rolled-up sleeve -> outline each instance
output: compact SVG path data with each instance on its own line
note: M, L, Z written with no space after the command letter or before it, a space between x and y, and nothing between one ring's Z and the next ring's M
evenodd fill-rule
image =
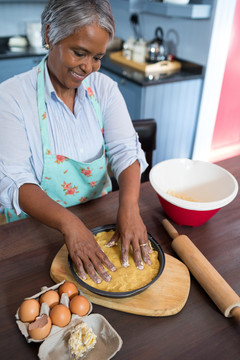
M145 154L141 147L138 136L133 126L133 124L126 106L125 101L116 83L112 81L109 85L111 89L108 93L109 95L104 107L103 112L104 134L106 144L107 154L111 168L117 180L123 170L124 170L138 160L140 165L141 173L146 169L148 165L146 161Z
M131 166L137 159L140 165L140 171L141 173L146 169L148 165L145 158L145 155L141 147L141 145L138 139L138 135L135 131L131 137L125 138L125 141L113 141L109 143L107 148L110 166L117 180L122 171Z
M38 185L38 183L32 169L30 161L31 154L24 124L22 112L17 101L8 91L8 86L1 86L0 89L0 168L0 204L5 208L14 208L18 215L21 211L18 199L18 188L25 183L33 183Z

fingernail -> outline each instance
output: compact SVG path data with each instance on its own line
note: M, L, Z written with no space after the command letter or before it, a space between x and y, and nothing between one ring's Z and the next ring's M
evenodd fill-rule
M117 270L115 266L113 266L113 268L112 266L110 270L112 271L116 271Z
M99 278L97 278L96 283L99 284L101 283L101 279Z
M83 280L86 280L87 278L87 276L86 275L80 276L78 273L79 277Z
M137 264L137 268L140 270L144 269L143 263L141 262L138 266Z
M118 245L114 242L110 242L104 245L107 247L113 247L114 245Z
M106 280L108 283L111 279L111 276L109 275L107 277L106 275Z
M127 261L123 261L122 264L122 266L126 268L127 266L128 268L129 264L128 259Z

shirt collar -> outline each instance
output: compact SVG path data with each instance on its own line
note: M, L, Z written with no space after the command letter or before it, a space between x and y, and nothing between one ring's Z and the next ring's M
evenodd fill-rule
M45 60L45 70L44 74L45 80L45 95L46 101L47 101L52 98L53 95L55 98L59 98L58 97L54 88L51 81L48 70L47 66L47 62ZM76 97L80 100L78 101L83 101L86 95L87 97L88 95L87 88L83 82L77 89Z

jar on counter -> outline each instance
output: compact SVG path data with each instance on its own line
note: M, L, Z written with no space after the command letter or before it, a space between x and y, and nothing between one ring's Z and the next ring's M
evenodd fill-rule
M140 39L134 43L133 50L133 55L132 57L135 62L143 63L145 62L146 54L146 47L147 49L146 42L143 40L145 39Z
M123 47L123 53L122 51L123 57L124 57L128 60L132 60L133 54L133 48L136 40L132 37L131 37L126 41L124 42Z

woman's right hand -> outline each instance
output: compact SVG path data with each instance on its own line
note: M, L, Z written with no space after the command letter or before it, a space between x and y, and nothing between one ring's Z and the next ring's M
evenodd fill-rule
M76 215L53 200L38 186L34 184L23 184L19 190L19 203L22 210L44 224L60 231L63 235L71 258L75 264L79 275L82 279L86 279L86 271L95 283L101 282L101 278L106 281L110 281L111 277L107 272L104 266L111 271L116 271L115 267L101 249L97 243L92 233Z
M111 277L106 270L104 266L111 271L116 271L115 267L104 253L96 241L91 231L76 217L73 222L67 228L63 230L65 241L67 247L71 258L75 265L77 269L78 275L84 280L86 280L86 271L88 274L95 283L101 283L101 278L106 281L110 281Z

